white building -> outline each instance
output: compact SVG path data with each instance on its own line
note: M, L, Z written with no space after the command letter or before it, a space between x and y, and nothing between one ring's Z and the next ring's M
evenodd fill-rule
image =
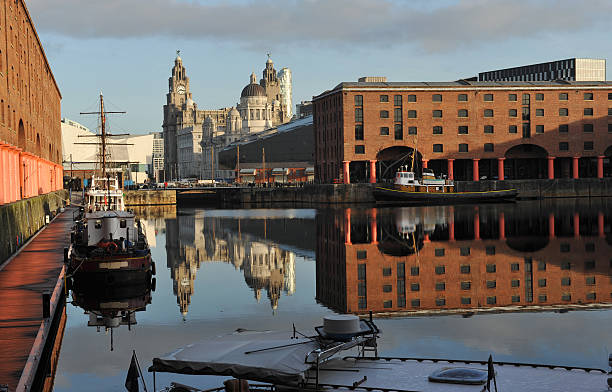
M478 81L549 81L556 80L579 81L606 81L606 59L577 58L566 59L537 64L533 64L515 67L484 72L479 73L478 77Z
M109 170L121 172L124 180L131 180L136 183L144 183L149 177L150 168L153 162L153 147L154 133L143 135L131 135L124 137L117 137L109 138L107 148L107 159ZM61 123L62 135L63 165L66 175L70 175L71 171L74 177L89 178L100 166L100 146L96 143L99 139L96 134L83 125L71 120L64 118Z
M279 71L278 75L280 86L281 100L281 104L283 108L286 113L287 118L292 118L292 74L290 68L284 67Z

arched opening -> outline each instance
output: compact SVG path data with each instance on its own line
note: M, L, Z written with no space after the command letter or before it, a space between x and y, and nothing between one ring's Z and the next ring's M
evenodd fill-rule
M416 173L421 173L422 163L422 155L416 150L410 147L402 146L394 146L382 150L378 152L376 158L378 163L377 172L378 182L391 182L395 179L395 174L400 166L406 165Z
M612 175L612 146L610 146L605 150L604 155L605 157L603 161L603 173L604 177L611 177Z
M36 155L39 157L41 157L42 152L42 148L40 138L40 134L37 133L36 140Z
M25 152L26 146L26 140L25 129L23 121L20 119L18 127L18 144L17 142L18 147L24 150Z
M506 159L505 170L507 179L538 179L547 178L547 160L548 154L546 150L539 146L531 144L522 144L513 147L506 151L505 155Z

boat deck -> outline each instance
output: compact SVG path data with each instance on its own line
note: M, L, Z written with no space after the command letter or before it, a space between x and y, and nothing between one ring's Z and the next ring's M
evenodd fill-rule
M321 368L318 382L329 388L336 389L351 389L356 382L356 390L440 392L459 391L483 391L483 385L464 385L430 382L427 377L434 372L446 367L465 367L479 369L487 371L487 364L458 362L436 361L429 360L421 361L416 360L335 358L325 363ZM497 389L504 392L517 391L543 392L554 391L567 391L598 392L607 390L607 378L611 376L595 370L588 372L576 369L570 370L563 368L558 368L506 365L495 364L494 368L496 375Z

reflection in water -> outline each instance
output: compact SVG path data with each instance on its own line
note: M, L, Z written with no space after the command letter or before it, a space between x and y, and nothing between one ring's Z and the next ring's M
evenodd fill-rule
M191 213L177 215L175 219L166 219L166 237L167 265L171 272L174 293L181 313L185 316L188 312L197 272L202 262L222 262L232 264L236 270L243 271L245 283L253 290L255 298L259 301L264 289L273 309L277 309L281 293L292 295L295 291L295 253L284 249L277 244L268 239L268 218L233 218L229 219L218 216L208 216L206 211L198 210ZM276 218L275 225L284 220Z
M610 227L610 210L602 200L602 205L564 208L563 204L529 204L410 208L323 210L316 216L317 234L317 301L339 312L363 313L368 311L410 314L459 312L469 314L475 311L565 310L579 308L607 307L612 305L612 237Z
M149 282L142 284L135 284L127 286L112 286L101 284L96 284L87 279L74 280L72 288L72 304L83 309L89 318L87 325L96 328L99 333L101 330L110 335L110 350L113 351L113 329L123 325L127 326L128 330L131 330L131 326L136 324L136 312L145 311L147 305L151 303L151 288L156 284Z

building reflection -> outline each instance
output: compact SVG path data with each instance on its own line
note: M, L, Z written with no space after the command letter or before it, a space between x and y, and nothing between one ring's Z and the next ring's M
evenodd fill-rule
M435 313L489 311L506 311L608 307L612 302L612 260L611 209L603 198L600 205L567 205L562 202L530 202L506 205L417 207L374 209L351 209L322 211L316 216L317 236L317 301L337 311L353 313L376 312Z
M98 332L104 331L109 337L110 350L113 351L113 330L123 325L130 330L132 326L137 324L136 312L145 311L147 305L151 303L151 290L155 288L155 277L153 280L144 284L124 285L120 286L104 285L85 279L75 279L72 285L72 304L83 309L89 318L88 327L96 327Z
M188 312L194 290L194 281L201 264L207 262L221 262L232 264L236 270L242 271L246 283L253 291L255 299L259 302L264 291L273 309L277 309L281 294L292 295L295 291L295 254L280 247L275 243L267 239L267 227L269 220L265 218L257 219L226 218L207 216L205 211L196 211L192 214L178 214L175 219L166 219L166 239L167 261L173 283L173 289L181 314L185 316Z

